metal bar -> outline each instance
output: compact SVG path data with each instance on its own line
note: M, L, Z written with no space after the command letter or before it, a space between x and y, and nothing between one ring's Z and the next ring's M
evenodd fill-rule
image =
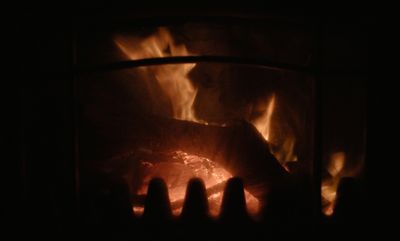
M323 90L321 74L322 60L322 25L320 22L315 25L315 60L316 60L315 64L314 77L315 75L314 84L313 98L314 104L314 134L313 138L314 148L314 161L313 165L314 187L315 200L314 209L314 225L315 231L321 230L322 220L322 212L321 189L322 169L323 147L323 137L322 112Z
M216 63L223 63L236 64L257 66L280 71L290 71L303 72L307 73L311 71L311 69L303 66L284 63L279 63L260 58L247 58L231 56L178 56L174 57L154 58L141 59L139 60L131 60L112 63L94 66L82 67L77 66L78 73L84 73L103 72L127 69L136 67L158 65L172 64L195 63L205 62Z
M76 212L79 217L81 209L80 196L80 166L79 143L79 116L78 111L79 107L78 82L78 77L76 69L77 63L77 47L78 35L76 29L76 22L73 22L72 37L72 45L73 49L72 58L73 67L72 86L72 95L73 97L72 102L72 106L73 112L72 110L73 133L73 158L74 178L75 198Z

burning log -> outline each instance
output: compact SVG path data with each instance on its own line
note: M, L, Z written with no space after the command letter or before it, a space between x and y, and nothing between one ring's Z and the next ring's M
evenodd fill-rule
M137 150L143 148L167 153L172 151L181 150L188 153L206 157L220 165L233 176L241 177L245 182L245 188L258 199L262 200L268 191L269 187L275 183L280 183L283 178L288 174L271 153L268 144L254 126L244 121L225 126L209 125L173 119L151 116L145 118L130 121L123 120L115 125L114 133L108 133L108 142L115 144L114 155L117 153L134 153L133 150ZM110 165L117 165L117 159L122 160L120 155L119 158L112 158ZM119 131L125 135L116 135ZM161 156L157 160L162 160Z

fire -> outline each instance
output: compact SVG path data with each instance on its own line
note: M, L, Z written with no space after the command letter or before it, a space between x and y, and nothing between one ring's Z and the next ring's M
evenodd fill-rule
M155 176L161 177L167 182L173 213L177 215L181 212L184 197L188 180L193 177L201 177L205 183L208 192L208 196L211 216L217 216L222 200L222 193L224 184L232 175L222 168L216 166L216 164L209 159L188 154L181 151L177 151L171 161L167 163L156 163L143 162L147 168L147 176L143 179L143 184L138 191L138 195L145 195L147 191L147 185L151 178ZM161 88L163 92L168 98L172 106L173 117L177 119L198 122L204 122L196 119L193 104L197 94L197 89L192 83L187 74L197 65L195 64L176 64L174 65L163 65L147 67L143 69L148 74L154 76ZM148 58L156 58L187 55L191 54L183 44L176 43L170 31L166 28L160 27L157 32L144 39L116 36L114 40L119 49L129 58L133 60ZM247 201L249 213L254 215L258 210L258 200L247 191L245 189L245 196ZM140 215L143 211L143 207L134 206L133 211ZM266 118L269 120L272 113L272 106ZM269 123L265 126L269 128Z
M265 140L269 141L270 134L271 130L271 119L275 106L275 94L273 94L268 103L264 108L262 107L264 110L261 116L252 121L252 123L260 133L261 133Z
M255 109L256 112L261 112L260 116L250 121L256 128L267 142L271 144L275 144L271 137L272 129L271 131L272 118L274 111L276 107L276 96L274 92L268 101L261 102ZM297 157L294 152L295 143L296 139L293 137L287 137L282 145L277 147L276 149L271 150L272 152L286 170L289 170L286 166L287 162L297 161Z
M156 80L162 92L168 99L172 108L171 116L177 119L208 124L201 120L197 119L195 114L194 105L198 89L193 84L188 75L197 64L171 64L163 65L151 66L140 68L146 75L151 77ZM149 58L160 58L164 57L192 55L188 50L184 44L177 43L169 30L164 27L159 27L156 32L145 38L121 36L123 35L115 36L114 41L119 48L129 59L134 60ZM180 166L183 170L194 163L202 163L200 166L188 171L189 175L184 178L179 179L179 185L170 181L173 179L177 182L177 178L172 178L176 174L182 172L177 169L173 169L175 173L168 173L168 168L166 167L161 171L154 172L159 167L153 168L153 174L148 176L148 178L158 175L166 180L169 188L170 198L172 205L178 205L180 208L174 208L174 213L179 213L181 208L181 204L176 204L182 202L186 189L187 180L194 176L201 177L205 182L207 190L219 184L223 184L232 175L222 168L210 168L214 163L209 160L205 161L201 157L186 154L186 157L179 157L184 160L203 160L202 162L197 161L185 163L186 167L176 163L174 164ZM253 110L260 114L256 119L249 120L269 143L273 145L272 132L272 119L276 106L277 98L274 93L270 98L253 106ZM272 152L286 169L286 163L290 161L297 161L294 149L296 139L294 138L287 138L281 146L275 145ZM217 214L219 210L219 205L222 200L222 191L209 194L210 208L211 214ZM256 212L258 205L258 200L245 190L245 194L248 206L249 212ZM147 185L143 184L138 194L145 194L147 191ZM135 212L142 213L142 207L134 207ZM200 170L205 173L212 172L206 175L196 173ZM155 92L150 87L150 93ZM167 164L157 164L155 165L162 166Z
M298 160L297 156L294 151L295 143L296 139L293 137L287 137L283 144L278 150L272 151L275 156L280 162L284 168L288 171L287 164L290 162L294 162L298 161Z
M345 152L337 152L332 154L330 158L330 162L327 168L328 173L330 174L332 178L323 180L321 187L321 193L322 197L326 204L323 209L323 213L328 216L332 215L335 202L336 198L336 192L340 179L343 177L342 172L345 163L346 157Z
M147 67L145 69L149 74L153 74L164 93L169 99L172 106L173 116L174 118L182 120L194 121L198 122L195 116L193 105L193 103L197 94L197 90L187 75L197 64L172 64L170 65L163 65ZM190 54L184 44L177 44L170 33L167 28L160 27L156 33L144 39L132 38L125 38L117 35L114 40L116 44L127 57L133 60L148 58L157 58L173 56L182 56Z
M173 117L177 119L190 121L207 124L206 122L197 118L193 106L198 90L189 78L188 74L197 64L172 64L170 65L163 65L153 66L142 68L148 74L154 77L171 104ZM155 33L145 38L130 37L122 36L116 36L114 40L119 49L129 58L133 60L148 58L162 58L160 57L194 55L187 50L186 45L177 43L168 29L164 27L160 27ZM269 143L274 145L272 152L277 158L282 166L286 168L287 163L293 161L297 161L297 157L294 152L296 139L293 137L287 137L283 144L275 145L271 137L272 130L271 129L272 118L276 105L276 95L272 94L270 98L252 106L253 111L261 114L257 118L249 120Z

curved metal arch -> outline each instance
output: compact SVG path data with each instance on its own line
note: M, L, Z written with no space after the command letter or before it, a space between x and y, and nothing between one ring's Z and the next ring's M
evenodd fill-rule
M311 68L298 65L289 64L283 63L279 63L260 58L250 58L230 56L173 56L175 57L152 58L133 60L122 61L113 63L94 66L84 67L79 67L75 68L78 73L84 73L103 72L120 70L132 68L137 67L157 65L175 64L194 63L206 62L215 63L222 63L235 64L256 66L274 70L283 71L293 71L298 72L307 73L311 72Z

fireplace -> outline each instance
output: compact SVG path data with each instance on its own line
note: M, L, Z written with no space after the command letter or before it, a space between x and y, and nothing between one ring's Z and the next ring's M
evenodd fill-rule
M263 13L238 11L188 14L174 11L167 15L156 11L133 12L131 13L103 15L82 15L73 18L73 26L68 51L73 57L73 68L68 73L71 109L70 150L55 173L63 173L63 181L68 180L71 207L66 209L56 206L61 210L71 210L72 220L78 220L76 229L88 235L122 238L131 235L137 239L173 239L260 240L276 237L284 238L305 237L322 230L332 240L339 239L344 232L359 230L354 226L362 226L364 198L366 83L363 68L338 59L334 51L347 44L345 51L362 50L362 46L353 47L352 38L346 39L348 33L335 33L342 25L329 24L320 18L284 16ZM23 177L32 175L36 167L27 166ZM354 39L364 34L360 27ZM345 72L351 67L354 72Z

